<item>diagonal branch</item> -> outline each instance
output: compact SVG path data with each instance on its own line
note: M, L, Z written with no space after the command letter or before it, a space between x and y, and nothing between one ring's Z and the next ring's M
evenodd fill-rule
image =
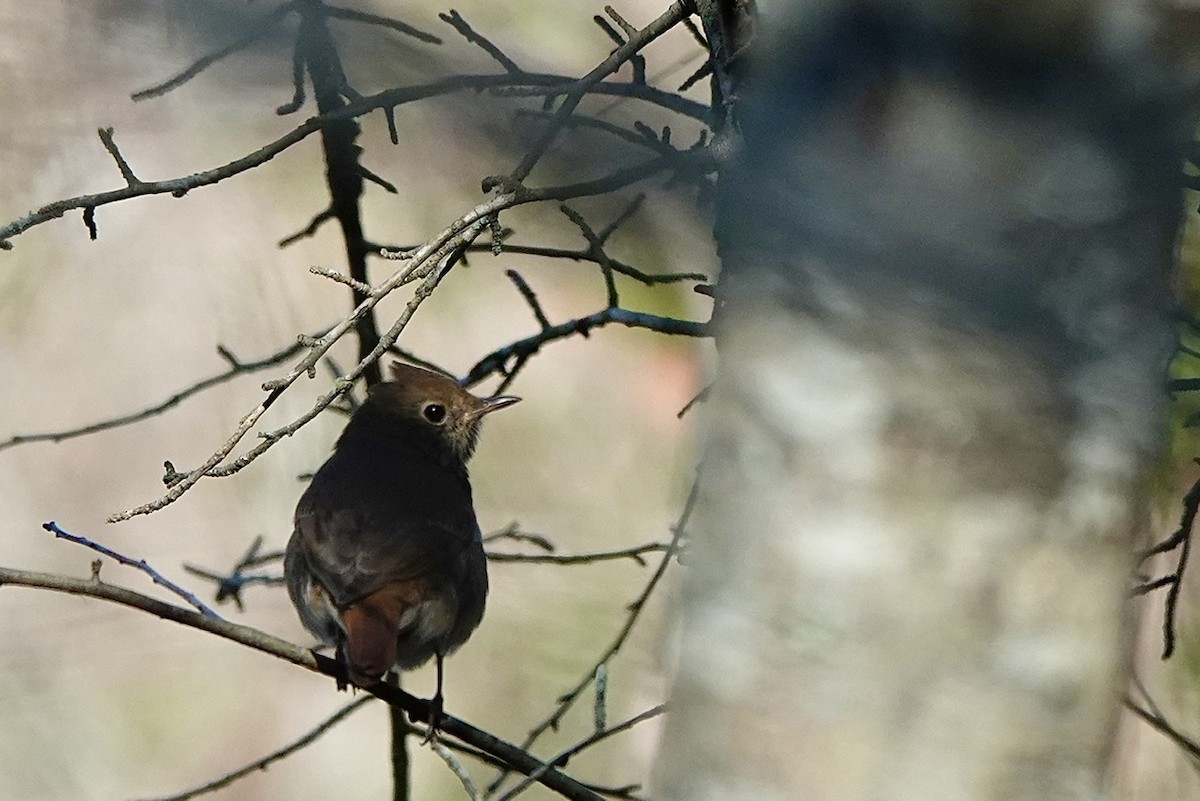
M269 12L257 22L252 25L250 31L240 39L195 61L181 72L164 82L134 93L131 96L134 102L163 95L194 78L210 66L231 55L250 46L273 31L287 14L295 8L294 0L277 7Z
M255 772L267 770L271 765L301 750L314 742L351 714L375 699L368 695L359 698L345 705L297 740L270 754L205 784L173 795L159 798L153 801L188 801L193 798L228 786L240 779Z
M154 568L144 559L133 559L83 536L73 534L62 529L53 520L43 524L42 528L54 534L56 538L63 539L86 547L112 559L120 564L136 568L149 576L154 583L177 595L207 617L218 618L217 613L199 600L195 595L164 576ZM100 562L98 559L93 567L95 577L98 579Z
M447 13L440 13L438 17L451 26L469 42L476 45L503 67L508 72L512 74L520 74L524 72L520 67L497 46L488 39L474 30L457 11L452 9Z
M598 667L608 663L623 647L651 596L663 577L669 564L677 555L685 537L686 530L699 497L702 468L698 468L687 498L676 522L672 527L672 540L638 598L627 607L629 611L625 622L611 643L593 663L583 678L570 690L559 697L554 711L528 733L521 747L527 749L547 730L558 726L562 718L584 691L595 681ZM502 770L489 785L487 792L494 793L508 775Z
M426 43L439 45L444 42L441 38L416 28L402 21L393 18L346 8L337 7L324 4L321 8L322 12L327 16L344 20L364 23L387 28L412 37Z
M506 369L506 365L513 359L524 361L539 351L543 345L578 334L585 335L596 329L613 323L669 334L696 337L712 336L708 324L665 317L618 308L608 307L598 312L544 329L537 334L518 341L497 350L479 360L460 381L461 386L471 387L493 374L508 375L516 371Z
M253 628L210 617L124 588L99 581L0 567L0 586L20 586L100 599L149 613L157 617L210 633L329 677L337 677L340 667L335 660ZM444 714L439 722L439 730L497 758L513 769L526 774L543 769L543 762L527 752L457 718ZM406 712L414 719L427 720L430 712L429 703L397 688L381 683L365 691ZM537 780L567 798L576 801L600 801L600 797L558 770L548 769Z
M564 119L570 116L591 87L600 82L651 42L669 30L690 14L690 4L684 0L676 0L664 13L615 50L610 56L573 84L573 88L566 94L553 119L549 121L530 150L509 176L512 181L519 183L525 180L556 137Z

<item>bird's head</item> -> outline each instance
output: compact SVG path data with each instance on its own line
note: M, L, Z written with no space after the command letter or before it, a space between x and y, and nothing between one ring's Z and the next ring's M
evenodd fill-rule
M389 367L391 380L371 387L366 405L387 416L404 422L406 429L416 432L427 432L430 439L447 447L451 453L465 464L474 451L482 418L489 413L516 404L521 398L510 396L477 397L459 386L455 381L436 372L401 362L394 362Z

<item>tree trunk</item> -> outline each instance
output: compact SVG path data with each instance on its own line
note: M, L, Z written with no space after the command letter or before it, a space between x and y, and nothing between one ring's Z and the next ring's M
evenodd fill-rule
M744 138L721 177L717 232L722 258L719 323L720 377L708 407L703 490L682 614L681 654L654 794L661 801L719 799L1092 799L1104 796L1105 772L1131 644L1126 594L1135 534L1143 519L1142 473L1160 440L1165 403L1164 370L1171 346L1167 282L1180 204L1177 145L1188 134L1168 71L1159 66L1131 7L1082 2L879 2L795 4L790 18L762 16L748 57L726 64L741 81L733 116Z

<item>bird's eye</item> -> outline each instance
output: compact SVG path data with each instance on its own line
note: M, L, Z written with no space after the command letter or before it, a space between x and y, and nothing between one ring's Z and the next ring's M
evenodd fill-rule
M422 414L427 421L435 425L439 425L445 420L446 414L446 409L443 405L436 403L427 403L422 410Z

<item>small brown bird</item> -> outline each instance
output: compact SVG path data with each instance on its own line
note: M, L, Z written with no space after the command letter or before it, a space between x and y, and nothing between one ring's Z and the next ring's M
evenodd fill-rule
M356 410L338 441L334 453L316 474L296 507L293 533L286 550L285 572L289 594L305 627L324 643L337 646L339 659L350 682L365 688L377 683L390 668L412 669L435 657L439 674L433 708L440 713L443 657L464 643L482 619L488 586L485 557L466 466L476 444L482 417L520 401L511 395L479 399L440 374L403 363L390 365L392 380L372 386L364 404Z

